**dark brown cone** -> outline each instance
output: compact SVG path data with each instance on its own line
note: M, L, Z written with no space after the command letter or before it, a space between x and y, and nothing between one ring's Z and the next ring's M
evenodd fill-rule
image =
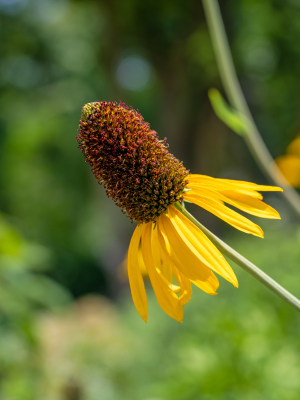
M77 138L79 146L99 183L104 183L107 195L112 198L119 207L133 220L139 223L153 221L166 211L169 205L178 201L182 201L182 194L186 184L185 178L189 174L181 162L168 152L165 141L159 141L156 132L150 129L150 125L144 121L142 116L135 110L122 103L100 101L86 104L83 108L79 127L79 134Z

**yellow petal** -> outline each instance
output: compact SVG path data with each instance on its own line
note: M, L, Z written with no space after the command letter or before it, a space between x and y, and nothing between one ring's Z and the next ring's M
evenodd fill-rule
M273 208L262 201L261 200L249 197L234 191L223 191L222 194L224 195L223 199L226 203L230 204L239 209L249 214L263 218L276 219L280 219L279 213Z
M264 185L258 185L254 183L245 181L234 180L226 179L215 178L208 176L197 174L191 174L186 178L188 182L193 183L208 184L212 187L221 188L222 186L225 190L233 188L236 189L250 189L256 191L284 191L280 187Z
M181 213L175 208L171 206L169 209L170 221L177 232L182 236L186 237L189 243L189 247L195 255L196 253L201 261L203 263L215 272L230 282L235 286L238 286L237 279L232 269L223 256L219 251L201 230L199 229Z
M243 193L237 190L223 190L215 191L207 188L206 186L196 185L190 185L191 190L186 193L188 195L196 195L200 197L208 200L213 199L221 203L226 203L231 205L249 214L264 218L280 219L280 216L276 210L262 201L261 202L262 196L258 192L252 191L252 196L249 195L249 193ZM260 196L255 195L256 194Z
M222 185L216 187L209 184L210 183L201 184L197 182L193 182L195 183L188 183L186 187L188 189L193 190L200 193L204 190L208 190L212 193L218 194L227 191L233 191L242 195L243 195L259 199L263 199L263 196L258 192L254 190L244 188L244 189L236 187L230 186L226 186L226 188Z
M176 279L180 286L180 291L179 300L183 306L186 305L191 298L192 296L192 288L191 281L182 274L180 272L174 265L173 268L174 275Z
M211 274L209 278L206 282L198 281L192 281L192 283L202 290L208 294L212 295L216 295L218 293L216 292L219 286L219 282L217 278L212 271Z
M180 291L180 287L173 284L173 266L171 260L167 260L162 249L161 250L160 244L158 238L158 228L156 224L156 228L152 230L152 250L153 260L156 267L157 272L161 274L163 278L167 283L171 289L177 293L181 292Z
M182 306L177 296L158 272L155 266L153 259L153 254L156 262L159 262L159 255L156 248L152 248L151 238L152 236L152 224L149 223L145 225L145 228L142 234L142 254L149 276L155 295L159 304L164 311L171 317L178 321L181 321L183 317L183 311Z
M174 275L177 281L181 287L181 293L180 298L184 305L189 301L192 295L192 291L191 282L199 288L205 292L211 295L216 295L219 284L218 280L211 270L206 276L205 281L195 280L189 280L181 271L181 264L176 255L172 251L172 259L170 256L171 252L171 248L170 244L166 235L164 236L160 233L161 236L164 242L164 246L161 246L159 242L159 236L157 232L157 239L160 246L161 254L163 258L165 263L171 264ZM163 250L165 246L165 251Z
M179 270L184 275L191 280L207 281L210 275L210 270L205 259L199 254L182 231L172 222L170 217L162 214L158 220L159 236L159 240L161 247ZM169 241L170 249L167 249L166 245Z
M157 244L156 240L154 243L154 232L158 232L156 231L158 230L154 229L152 237L153 241L152 248L155 249L155 254L156 258L155 265L164 278L171 284L172 284L173 273L172 272L172 268L170 264L165 262L164 261L160 251L159 250L159 243ZM153 255L154 257L154 253L153 251Z
M196 193L192 193L191 191L184 193L184 199L189 201L201 207L210 212L231 225L236 228L244 232L252 234L259 237L263 237L263 233L262 229L247 218L234 211L227 207L220 201L213 199L204 198Z
M154 230L152 235L153 241L153 246L159 250L159 255L162 261L162 265L169 265L173 272L175 278L179 285L179 291L176 290L177 293L179 293L179 299L183 307L189 301L192 295L192 289L190 280L183 275L179 271L175 265L169 257L167 257L164 251L161 247L159 242L158 231L158 224L156 229ZM168 242L168 248L170 248ZM171 281L168 282L171 284Z
M185 276L182 270L186 270L185 269L186 260L182 259L180 262L175 253L171 251L171 247L167 236L164 232L160 232L157 236L160 243L161 253L166 263L171 263L173 272L176 279L182 289L181 292L180 299L184 305L189 301L192 295L192 288L190 282L194 284L199 288L205 292L211 295L216 295L219 284L218 280L211 270L207 270L207 267L200 262L199 263L198 268L203 268L207 273L205 276L205 280L191 280Z
M146 225L142 224L137 226L132 236L128 252L128 256L127 263L129 282L131 290L132 298L135 306L139 314L146 323L148 316L148 309L147 298L143 279L142 272L143 267L141 264L141 260L138 259L138 252L141 236L145 226Z

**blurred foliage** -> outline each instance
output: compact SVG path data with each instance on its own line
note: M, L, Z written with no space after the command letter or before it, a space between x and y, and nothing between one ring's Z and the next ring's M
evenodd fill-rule
M247 399L298 400L300 391L300 342L299 335L300 323L297 311L275 296L247 274L235 267L241 287L237 290L222 279L218 296L209 296L198 290L194 291L192 301L186 306L184 322L180 324L165 315L158 305L149 286L148 294L150 313L147 325L138 316L131 300L126 294L115 304L101 297L89 296L82 298L69 307L53 312L45 312L35 319L38 350L21 374L16 366L1 388L0 393L4 399L87 400L119 400L123 399L142 400L210 400L214 399L233 400ZM295 293L299 293L299 270L295 269L300 256L300 230L291 230L287 227L280 233L270 231L263 245L257 247L258 238L248 240L231 238L229 242L259 265L263 265L265 271L281 281ZM24 358L24 346L19 345L17 355ZM16 358L9 362L16 364Z
M247 0L237 3L231 0L227 5L226 10L235 9L235 14L230 14L230 21L226 26L231 34L231 44L233 48L235 61L238 67L238 72L247 95L248 100L269 148L273 154L277 155L281 153L283 148L295 137L299 129L300 122L299 117L300 100L298 94L300 87L299 79L294 80L297 75L296 71L300 66L300 50L296 40L300 35L300 27L297 16L300 11L299 1L289 0L284 2L279 0L262 2L255 0Z
M51 254L47 248L25 240L22 236L4 216L0 216L0 339L0 394L5 393L5 399L35 399L39 373L39 352L40 340L37 336L36 327L36 315L43 310L66 306L71 300L70 295L60 286L44 274L51 262Z
M133 227L105 196L103 189L95 182L77 147L75 138L82 104L96 100L121 100L139 109L161 137L167 136L173 152L193 171L212 175L263 181L242 140L230 132L215 116L207 96L208 88L221 88L213 52L199 1L164 0L159 2L131 0L0 0L1 37L0 85L0 314L0 397L4 400L62 400L173 399L178 400L245 399L296 400L299 396L299 323L294 312L246 276L241 276L241 289L235 291L224 284L224 293L215 299L196 292L182 324L175 324L151 304L151 321L145 326L133 310L127 286L117 308L106 300L89 297L67 307L71 297L95 294L116 298L123 284L115 278L125 254ZM300 68L299 31L299 0L229 0L220 2L240 80L264 138L275 157L281 154L299 131L299 72ZM297 293L297 269L299 257L299 230L286 227L285 231L259 243L243 236L237 244L250 258ZM203 219L225 234L225 225L202 214Z

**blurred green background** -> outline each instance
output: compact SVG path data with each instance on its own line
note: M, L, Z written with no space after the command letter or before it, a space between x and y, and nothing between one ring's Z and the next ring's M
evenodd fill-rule
M78 148L75 138L82 104L97 100L121 100L138 109L162 138L167 137L171 150L194 173L267 183L251 157L242 139L226 128L214 115L207 94L209 87L222 89L200 1L162 0L158 2L147 0L0 0L0 263L0 400L216 400L264 399L273 400L298 400L300 396L300 320L297 312L270 293L250 276L235 267L240 284L238 291L222 280L218 296L210 297L196 290L185 311L184 323L178 324L160 310L149 287L150 313L149 322L145 325L135 311L122 265L134 226L114 205L94 179ZM250 106L267 145L274 157L281 155L300 129L299 71L300 67L300 4L298 0L228 0L220 3L238 74ZM230 244L299 297L300 224L278 193L265 198L282 213L283 221L261 221L267 239L261 240L237 232L195 207L193 213Z

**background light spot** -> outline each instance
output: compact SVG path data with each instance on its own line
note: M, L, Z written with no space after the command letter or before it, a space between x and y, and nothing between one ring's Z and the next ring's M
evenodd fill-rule
M122 59L119 64L116 71L116 77L119 84L124 88L130 90L136 91L141 90L145 88L149 82L151 77L151 68L149 63L145 59L140 56L128 56Z

